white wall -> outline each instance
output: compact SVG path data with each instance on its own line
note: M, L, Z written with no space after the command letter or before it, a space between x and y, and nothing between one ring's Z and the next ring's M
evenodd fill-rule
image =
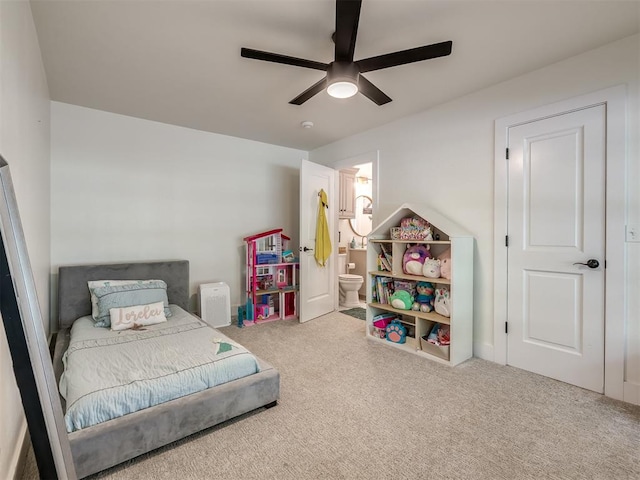
M125 262L141 260L184 259L190 260L191 294L197 294L197 284L222 280L230 285L232 305L244 303L244 248L243 237L273 228L283 228L297 248L299 200L299 171L301 159L307 158L307 152L159 123L56 102L52 102L52 184L51 207L52 217L51 250L53 272L59 265L98 262ZM193 297L192 308L197 306Z
M49 185L50 176L49 149L50 102L45 76L29 3L25 1L0 1L0 152L9 164L43 318L48 318L49 307L50 237ZM26 428L22 406L13 371L3 326L0 321L0 479L11 479L15 474Z
M476 237L474 312L474 355L493 360L493 222L494 120L505 116L619 84L626 84L628 88L628 116L627 201L625 206L628 222L640 226L640 188L639 103L640 37L635 35L625 39L441 105L430 110L354 136L310 152L309 157L311 161L328 165L360 153L378 149L380 153L379 213L373 220L380 221L403 202L426 203L469 229ZM626 251L628 275L626 290L627 306L627 339L625 399L640 404L640 311L638 266L640 262L640 243L626 243L618 246Z

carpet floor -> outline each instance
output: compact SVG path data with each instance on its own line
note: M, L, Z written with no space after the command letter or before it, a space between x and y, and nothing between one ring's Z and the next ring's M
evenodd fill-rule
M98 474L94 478L117 479L227 479L474 479L640 479L640 408L528 372L475 358L453 368L389 347L366 341L363 322L336 312L303 324L288 320L242 328L226 327L220 330L277 367L281 374L281 397L276 407L251 413ZM37 478L32 454L23 478Z

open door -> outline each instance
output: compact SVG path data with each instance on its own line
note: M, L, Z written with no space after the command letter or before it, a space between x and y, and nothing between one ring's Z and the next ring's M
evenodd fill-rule
M299 319L301 323L334 311L336 295L336 266L337 258L334 251L338 241L334 234L337 230L336 221L336 202L338 202L336 184L336 171L329 167L302 160L300 175L300 276ZM319 194L321 189L327 193L329 209L325 212L327 219L333 249L326 266L318 266L314 257L316 238L316 227L318 214Z

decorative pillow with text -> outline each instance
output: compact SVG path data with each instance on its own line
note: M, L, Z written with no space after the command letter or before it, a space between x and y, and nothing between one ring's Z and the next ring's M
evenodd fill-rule
M110 308L110 317L111 329L117 331L119 330L134 329L138 327L160 323L167 321L164 311L164 306L163 301L151 304L132 306L131 307L115 308Z

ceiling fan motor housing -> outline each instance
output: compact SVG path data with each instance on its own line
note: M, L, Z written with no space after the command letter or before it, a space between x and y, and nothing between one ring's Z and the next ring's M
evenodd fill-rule
M332 84L339 81L351 82L352 83L357 84L359 73L358 67L352 62L340 62L336 61L329 64L327 71L328 84Z

